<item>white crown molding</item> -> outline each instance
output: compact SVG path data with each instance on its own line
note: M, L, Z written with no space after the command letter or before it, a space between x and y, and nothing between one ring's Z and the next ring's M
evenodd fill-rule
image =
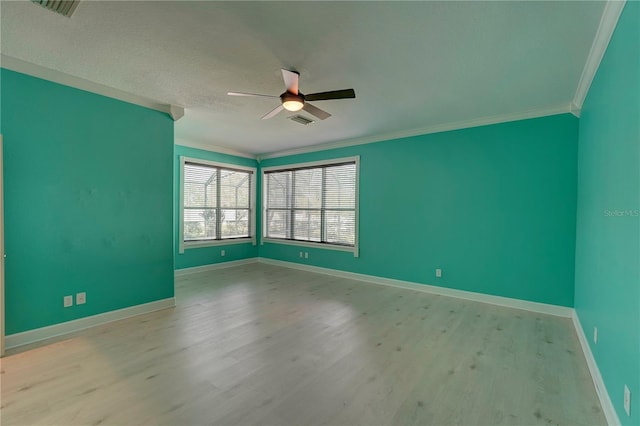
M605 5L602 16L581 76L576 90L572 104L579 110L581 109L589 90L609 43L617 24L618 20L627 0L608 0Z
M175 297L169 298L104 313L78 319L49 326L39 328L6 336L6 348L12 348L75 332L119 320L168 308L175 306Z
M181 146L198 149L211 152L231 155L241 157L257 160L257 156L256 155L236 150L229 148L217 146L195 141L178 138L175 139L175 144Z
M571 112L570 110L571 114L572 114L578 118L580 118L581 110L577 105L572 102L570 106Z
M170 115L175 122L184 115L184 108L178 106L167 104L97 83L38 65L13 57L2 54L0 57L1 63L3 68L71 87L111 98L159 111Z
M387 278L319 267L291 262L283 261L260 257L258 260L261 263L318 273L344 278L367 282L375 284L407 289L484 303L567 318L571 318L573 314L573 308L492 295L448 288Z
M514 113L483 117L469 120L447 123L421 128L378 135L333 142L298 148L279 151L258 155L258 161L266 159L326 150L366 144L423 135L490 125L522 120L569 113L573 113L573 109L570 103L543 108Z
M573 310L572 320L584 355L599 399L608 425L613 426L617 426L621 424L607 390L600 372L583 329L579 318L577 312Z
M173 105L169 105L169 114L175 122L176 121L177 121L184 116L185 113L185 109L181 107Z

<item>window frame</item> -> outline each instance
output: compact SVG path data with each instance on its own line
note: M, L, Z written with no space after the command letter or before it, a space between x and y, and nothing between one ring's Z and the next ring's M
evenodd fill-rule
M256 192L257 170L255 167L251 167L184 156L180 156L180 196L179 241L179 253L183 254L186 249L248 243L256 244ZM249 217L249 236L247 237L212 240L184 241L184 212L185 208L184 173L186 163L192 163L197 165L215 167L221 169L246 172L250 172Z
M360 176L360 156L353 156L310 162L289 164L278 166L265 167L261 169L262 203L262 231L261 246L265 243L272 243L298 246L314 248L320 248L348 252L352 252L355 258L359 257L359 198ZM355 204L354 245L350 246L340 244L289 239L271 238L267 237L267 188L265 174L269 172L282 171L296 169L314 168L323 166L340 165L346 163L355 163Z

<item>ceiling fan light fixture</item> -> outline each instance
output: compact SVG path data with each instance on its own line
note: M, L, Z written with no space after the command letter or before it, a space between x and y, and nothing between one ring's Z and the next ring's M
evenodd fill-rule
M298 100L290 100L292 101L287 101L283 102L283 104L284 108L288 110L293 112L301 110L304 106L303 103Z
M298 95L295 95L290 93L286 93L281 96L282 105L286 110L294 112L301 110L304 106L304 101L302 97Z

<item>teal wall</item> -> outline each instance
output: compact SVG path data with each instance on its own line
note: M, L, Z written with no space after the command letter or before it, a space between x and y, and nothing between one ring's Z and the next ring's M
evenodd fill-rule
M2 68L0 66L0 134L2 134L2 91L2 77L3 73L1 72ZM1 63L1 58L0 61Z
M261 161L261 167L360 155L360 257L355 259L352 253L268 243L259 248L262 257L489 294L573 307L578 119L570 114L561 115L421 136L265 160ZM443 278L435 279L435 268L443 268ZM300 250L309 251L309 259L299 259Z
M2 69L2 131L4 135L4 172L6 268L6 334L11 334L173 296L172 206L173 122L168 115L101 96ZM87 304L63 309L63 297L82 291L87 292Z
M182 156L243 166L258 168L257 160L247 158L218 153L176 145L175 150L174 172L175 180L175 224L174 229L175 245L174 249L175 255L175 268L180 269L213 264L256 257L258 256L258 246L250 243L218 245L209 247L186 248L183 254L179 254L179 223L181 202L180 197L180 157ZM225 250L225 256L221 257L221 250ZM257 190L257 194L261 191Z
M264 160L259 166L256 160L173 145L173 121L165 114L2 69L0 73L0 131L4 134L6 265L6 331L7 335L173 296L173 270L261 256L268 258L575 308L587 337L597 325L600 343L590 345L623 426L640 424L640 187L640 4L628 2L585 102L580 120L567 114ZM179 159L180 155L244 166L263 167L360 155L360 258L346 252L279 244L238 244L189 249L179 254ZM82 291L87 292L87 305L62 308L62 297ZM625 383L632 389L632 415L628 418L622 409L622 390ZM434 268L443 268L443 278L435 279ZM310 259L299 259L299 251L308 251ZM257 230L261 229L261 214L257 214Z
M640 425L640 216L640 34L640 2L627 2L584 104L579 125L578 189L575 307L617 413L623 425ZM632 393L631 418L623 410L623 384L628 385ZM599 335L598 344L592 344L593 326L598 326Z

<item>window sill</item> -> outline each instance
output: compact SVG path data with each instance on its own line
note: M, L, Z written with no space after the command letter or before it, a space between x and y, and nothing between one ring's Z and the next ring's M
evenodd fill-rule
M353 253L354 257L359 257L358 249L357 246L355 247L346 246L323 243L319 243L308 241L285 240L268 238L262 238L262 244L267 243L271 243L297 246L313 248L333 250L338 251L349 252Z
M250 243L255 245L255 239L251 237L247 238L243 238L223 240L214 240L192 241L186 241L181 244L180 247L179 253L183 254L186 249L203 248L208 247Z

